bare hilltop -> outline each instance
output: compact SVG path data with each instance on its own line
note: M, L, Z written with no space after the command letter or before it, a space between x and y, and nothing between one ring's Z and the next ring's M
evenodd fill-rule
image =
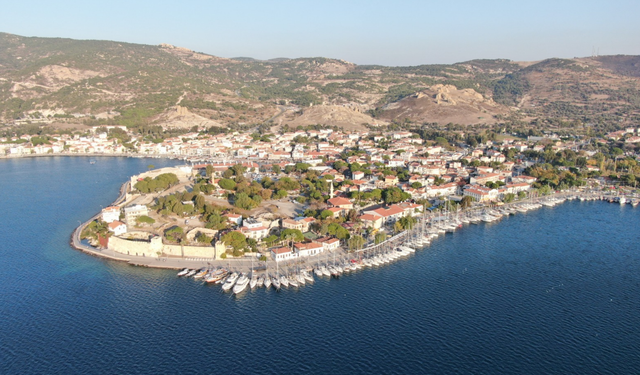
M263 126L271 128L319 125L355 130L401 122L468 125L493 124L505 121L543 122L561 126L577 126L602 123L635 124L640 123L640 56L604 56L568 59L553 58L537 62L515 62L507 60L475 60L447 65L425 65L406 67L366 66L335 59L321 58L276 59L267 61L244 58L230 59L213 56L166 44L155 46L116 42L28 37L0 33L0 122L6 124L27 123L53 123L82 126L123 125L130 127L160 126L165 129L218 127L242 129Z

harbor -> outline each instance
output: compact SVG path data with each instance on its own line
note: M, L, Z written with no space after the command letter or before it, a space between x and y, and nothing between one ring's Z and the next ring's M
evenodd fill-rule
M476 207L462 211L450 212L427 213L419 218L414 228L401 232L381 243L372 245L355 251L349 251L339 248L328 253L300 260L285 262L270 261L258 262L254 260L229 260L225 262L209 260L186 260L193 262L207 262L206 266L186 266L177 273L177 277L201 279L204 284L220 285L222 292L238 294L255 289L295 290L313 282L317 279L336 279L369 269L375 269L400 261L408 261L414 253L426 249L432 241L441 236L461 230L467 226L494 223L509 215L523 214L530 211L561 204L568 200L593 201L597 200L624 205L628 203L634 207L639 203L637 197L613 196L596 192L569 192L496 206ZM168 260L155 260L160 263Z

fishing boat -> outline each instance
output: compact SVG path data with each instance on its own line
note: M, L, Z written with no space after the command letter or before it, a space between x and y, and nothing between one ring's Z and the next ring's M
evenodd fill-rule
M234 286L233 287L233 292L234 294L238 294L245 290L247 287L250 281L249 277L245 274L243 273L238 279Z
M195 275L197 271L198 270L193 269L189 271L185 276L186 277L191 277Z
M188 272L189 274L190 269L186 268L184 269L177 274L178 277L185 276Z
M220 281L221 280L228 275L228 272L224 269L219 269L214 272L210 272L204 277L204 281L207 283L211 283Z
M197 272L195 273L193 277L196 279L202 278L207 274L207 270L206 268L202 268Z

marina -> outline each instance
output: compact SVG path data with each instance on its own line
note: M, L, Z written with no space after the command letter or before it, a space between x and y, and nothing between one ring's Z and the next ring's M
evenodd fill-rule
M572 192L516 202L504 205L488 207L480 207L454 212L443 212L426 214L419 218L415 228L400 233L379 244L369 246L363 249L348 252L340 248L330 253L291 262L256 262L265 264L256 267L251 260L251 266L247 266L246 262L227 262L226 266L221 265L197 270L186 268L177 273L178 277L203 277L205 284L212 282L222 285L222 291L237 294L250 290L262 288L279 290L286 289L297 289L315 281L315 277L320 278L337 279L367 268L378 268L406 258L419 251L426 249L432 240L448 233L452 234L468 225L488 224L496 222L507 216L521 214L546 207L551 208L563 203L568 200L591 201L599 200L623 205L628 203L636 208L638 199L591 193L583 193Z

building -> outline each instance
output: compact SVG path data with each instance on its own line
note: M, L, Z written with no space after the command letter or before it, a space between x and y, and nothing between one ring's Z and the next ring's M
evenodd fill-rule
M114 235L118 236L123 234L127 232L127 226L126 224L119 221L114 221L108 224L108 230L114 233Z
M366 214L377 216L382 218L382 223L393 223L400 218L404 216L405 212L402 208L395 204L388 207L384 207L368 211L364 211L365 215L361 215L366 217Z
M229 213L222 216L226 217L229 222L238 226L242 225L242 215Z
M295 255L292 250L288 247L282 247L280 248L272 249L271 252L272 259L276 261L276 262L289 260L295 258Z
M340 242L340 240L336 238L328 237L323 237L325 238L316 239L314 242L322 244L323 248L323 251L331 251L339 248Z
M324 251L324 247L321 243L311 242L306 242L304 243L294 243L294 247L295 257L299 258L313 256L318 254Z
M111 207L107 207L102 210L102 220L107 223L111 223L120 219L120 208L115 206L109 206Z
M264 226L261 222L253 218L249 218L243 221L243 225L240 229L240 232L244 234L247 238L251 238L258 241L268 236L269 230L268 228Z
M311 224L316 221L313 217L300 217L293 219L282 219L282 227L286 229L296 229L302 232L308 232Z
M138 205L134 205L130 206L124 208L125 220L126 224L130 226L135 225L136 219L141 216L148 216L148 209L146 205Z

